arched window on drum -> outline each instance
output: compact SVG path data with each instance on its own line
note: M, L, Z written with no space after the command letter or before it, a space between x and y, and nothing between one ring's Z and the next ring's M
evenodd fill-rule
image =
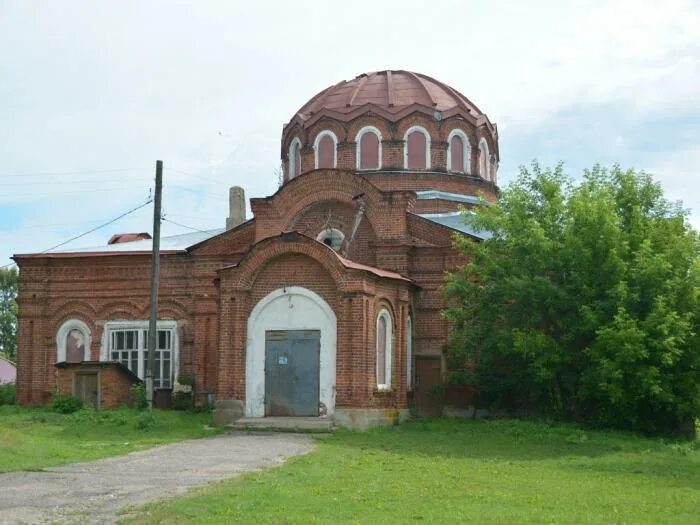
M337 146L338 140L336 135L331 130L324 130L317 135L314 145L315 155L315 169L334 169L337 164Z
M298 176L301 172L301 142L298 137L295 137L290 145L288 157L288 179L290 180Z
M413 126L406 131L404 138L404 168L412 170L425 170L430 169L430 137L427 131L422 126Z
M356 164L358 170L375 170L381 168L382 147L381 143L382 139L382 135L378 129L372 126L365 126L358 133L355 140L357 149Z
M481 177L487 180L490 180L490 156L488 144L484 138L481 138L479 145L479 173Z
M460 173L470 173L470 149L469 141L465 133L459 129L455 129L449 134L448 139L447 167L448 171Z

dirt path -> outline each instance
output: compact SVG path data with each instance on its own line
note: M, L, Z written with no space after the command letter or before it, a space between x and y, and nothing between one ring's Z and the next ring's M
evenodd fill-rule
M21 472L0 474L0 524L41 523L86 523L97 524L114 523L118 511L127 506L165 498L185 492L188 488L236 476L242 473L279 464L289 457L305 453L313 449L313 437L300 434L262 434L232 433L204 439L191 440L101 460L49 468L40 472Z

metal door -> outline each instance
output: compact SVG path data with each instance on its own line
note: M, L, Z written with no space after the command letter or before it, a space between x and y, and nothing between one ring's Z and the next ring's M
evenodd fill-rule
M266 331L265 360L265 416L319 416L319 406L320 330L291 330L289 331Z
M442 411L443 397L443 393L439 385L442 385L441 362L440 358L421 358L417 357L415 360L415 384L414 395L415 411L417 415L425 417L433 417L440 416Z
M98 374L95 372L88 372L86 373L75 373L74 378L74 396L83 401L84 405L99 409L98 380Z

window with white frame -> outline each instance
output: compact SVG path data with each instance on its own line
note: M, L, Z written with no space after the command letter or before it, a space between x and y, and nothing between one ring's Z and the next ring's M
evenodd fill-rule
M148 355L148 339L149 333L147 320L131 323L120 322L116 323L107 323L105 330L105 338L106 348L102 356L103 360L118 361L141 379L145 379ZM159 388L171 388L176 367L177 353L177 345L176 328L174 322L159 322L155 356L154 387Z
M64 322L58 330L56 339L57 345L57 362L75 362L90 361L91 334L89 328L83 321L76 319L71 319Z
M479 164L480 168L479 173L485 180L490 180L489 168L490 164L490 157L488 145L485 139L483 137L479 143Z
M356 165L358 170L373 170L381 168L382 145L381 144L382 136L380 131L374 126L364 126L358 133L355 140L356 144Z
M422 170L430 169L430 136L425 128L418 126L412 126L406 132L404 136L404 169Z
M455 129L450 132L448 139L447 164L448 171L463 173L470 173L470 150L469 141L465 133L459 129Z
M315 159L315 169L332 169L336 167L337 161L337 148L338 140L336 135L331 130L324 130L317 135L314 143Z
M288 179L292 180L291 179L299 175L301 171L301 142L297 136L291 141L288 157Z
M383 308L380 312L377 318L376 343L376 367L377 387L381 390L387 390L391 388L392 335L392 323L391 316L387 310Z
M339 251L342 246L345 237L343 233L339 230L332 228L322 230L317 236L316 239L321 242L330 247L335 251Z

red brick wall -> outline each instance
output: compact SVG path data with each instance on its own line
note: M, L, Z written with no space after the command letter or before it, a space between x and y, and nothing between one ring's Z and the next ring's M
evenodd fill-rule
M113 409L128 405L131 401L130 390L134 382L130 376L115 365L71 365L67 367L55 368L55 391L59 394L75 395L74 388L74 374L82 372L96 373L98 377L99 397L99 408Z

